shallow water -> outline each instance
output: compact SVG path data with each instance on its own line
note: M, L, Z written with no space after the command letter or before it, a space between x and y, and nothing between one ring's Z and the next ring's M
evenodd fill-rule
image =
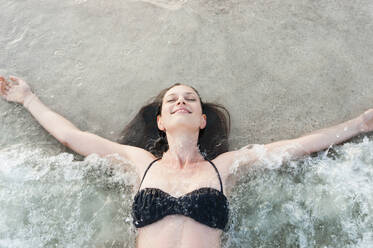
M40 98L50 107L82 129L115 141L124 126L148 99L162 88L176 82L188 83L199 89L203 99L220 103L228 107L233 117L231 143L235 149L251 143L263 143L292 137L346 120L371 107L373 91L372 76L372 22L373 4L372 0L340 1L277 0L271 1L224 0L220 1L154 0L125 1L119 0L14 1L0 0L1 17L0 32L0 74L16 75L26 79ZM0 101L0 247L133 247L135 230L131 223L130 209L133 195L132 188L134 175L124 171L125 165L114 165L93 155L80 162L42 129L22 107ZM367 139L357 144L348 144L338 147L327 156L322 151L318 156L282 165L266 161L243 176L230 197L230 229L223 237L225 247L373 247L372 195L373 183L372 141Z
M107 160L91 155L83 161L73 161L73 155L66 153L62 153L56 156L49 156L39 150L14 146L0 151L0 202L1 206L0 213L0 247L132 247L133 237L130 233L133 229L130 223L129 206L131 199L131 189L129 185L133 184L130 173L126 173L114 165L109 164Z
M205 101L214 101L228 107L232 118L231 147L239 148L250 143L267 143L271 141L294 138L305 133L353 118L371 106L373 91L373 47L371 43L373 35L373 1L369 0L313 0L201 0L197 1L179 0L36 0L18 1L0 0L1 17L0 30L0 73L6 76L15 75L24 78L47 105L71 121L80 128L113 140L120 136L120 132L147 100L164 88L176 83L186 83L196 87ZM0 103L0 147L16 143L13 137L20 138L19 132L33 128L25 132L32 142L45 140L39 126L31 126L29 119L24 120L25 113L21 111L20 118L5 114L12 107ZM25 121L24 125L14 129L14 122L20 124L19 120Z
M265 169L253 170L246 179L239 184L233 197L234 207L236 214L232 233L229 237L230 247L245 247L245 245L252 247L371 247L373 243L373 194L373 143L366 138L359 144L348 143L340 147L336 147L332 156L326 156L327 152L322 152L316 157L310 157L300 161L288 163L277 169Z
M373 141L365 138L361 143L347 143L328 152L320 152L317 156L291 162L276 168L270 164L254 166L238 183L229 199L231 212L228 232L223 235L223 247L373 247ZM134 247L135 230L132 225L130 210L133 194L134 175L124 170L126 164L113 164L93 154L82 161L74 161L73 155L66 153L50 156L41 150L21 145L16 145L0 151L0 247Z

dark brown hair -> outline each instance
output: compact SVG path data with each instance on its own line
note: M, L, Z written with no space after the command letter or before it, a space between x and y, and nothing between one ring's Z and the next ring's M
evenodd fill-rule
M162 105L164 96L168 90L176 86L185 84L177 83L163 90L155 97L151 98L147 104L143 106L133 119L124 129L121 133L120 137L117 141L122 144L134 146L142 148L150 152L157 157L162 157L163 153L169 149L165 132L158 129L157 124L157 115L161 114ZM184 85L193 89L197 94L200 100L203 114L207 115L207 126L199 131L198 146L201 153L206 159L212 159L222 153L227 152L229 148L228 139L230 128L230 115L228 110L222 105L211 103L203 103L203 102L197 90L190 86Z

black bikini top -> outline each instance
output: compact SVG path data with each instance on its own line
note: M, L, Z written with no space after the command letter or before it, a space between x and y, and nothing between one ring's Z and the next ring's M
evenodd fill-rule
M165 216L179 214L192 218L197 221L210 227L215 228L224 229L227 223L229 211L228 206L228 201L223 192L222 182L218 171L215 165L211 161L207 160L216 170L220 183L221 190L207 187L199 188L180 197L174 197L158 188L144 188L136 193L132 207L132 216L135 227L139 228L153 223L165 217ZM156 159L148 166L140 183L139 190L146 174L153 163L160 159Z

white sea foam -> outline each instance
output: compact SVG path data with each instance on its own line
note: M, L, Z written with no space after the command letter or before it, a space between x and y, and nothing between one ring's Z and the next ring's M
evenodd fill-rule
M372 247L373 207L373 142L366 138L360 144L349 143L334 148L333 157L322 152L316 157L309 157L279 165L280 159L269 160L263 159L267 151L260 144L252 147L262 158L261 163L269 162L269 166L255 166L245 174L239 175L242 179L238 183L229 198L231 212L228 232L223 234L223 247L321 247ZM134 175L126 170L130 166L123 161L114 164L96 155L90 155L83 161L75 161L71 154L65 153L51 156L38 149L31 149L19 144L0 151L0 235L0 247L133 247L135 235L130 209L133 194L132 187L135 181ZM122 160L114 155L109 161Z
M228 233L224 235L224 247L348 247L373 247L372 229L373 225L373 156L373 142L366 137L360 144L348 143L333 148L333 153L320 152L317 157L307 157L298 161L291 161L284 164L275 156L269 159L265 157L267 152L263 146L256 146L255 148L261 161L256 168L248 171L237 185L230 200L232 213L230 222L231 227Z
M0 151L0 215L0 247L89 247L98 246L102 247L106 244L113 244L123 247L131 247L134 241L133 229L131 223L124 220L131 219L129 207L131 200L131 186L134 182L133 175L121 169L127 164L116 165L109 163L108 159L103 159L95 155L88 156L84 161L74 161L72 154L62 153L56 156L47 156L39 150L26 149L21 146L15 146Z

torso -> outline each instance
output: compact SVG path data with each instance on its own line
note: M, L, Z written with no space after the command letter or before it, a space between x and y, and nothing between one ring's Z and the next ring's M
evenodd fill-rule
M218 229L208 227L193 220L193 219L180 215L170 215L152 224L142 228L137 228L138 232L136 246L138 248L154 247L155 248L216 248L220 247L220 236L222 231Z
M152 247L156 248L160 247L187 248L220 248L220 237L222 233L222 229L213 228L200 223L191 218L181 215L169 215L149 225L137 229L137 238L136 247L141 248ZM190 169L175 169L163 164L161 159L153 164L147 173L141 185L140 190L146 188L157 188L175 197L179 197L202 187L208 187L220 190L220 183L216 172L212 165L207 161L202 161L194 166ZM219 172L223 185L225 195L227 172L218 161L212 160ZM144 168L140 177L141 180L146 168ZM146 167L153 161L147 161ZM138 188L136 187L135 194Z

